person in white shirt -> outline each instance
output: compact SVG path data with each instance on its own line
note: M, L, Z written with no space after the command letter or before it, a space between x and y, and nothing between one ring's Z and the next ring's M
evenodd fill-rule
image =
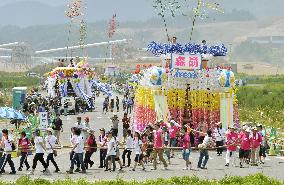
M223 152L223 148L222 147L224 144L225 136L225 132L222 128L222 124L223 123L219 122L216 125L216 127L213 132L214 134L215 139L216 143L216 147L220 147L218 148L217 149L217 155L220 156L221 156Z
M131 163L131 156L133 145L133 136L132 138L131 130L127 130L127 135L125 143L125 148L122 155L123 162L123 166L125 166L125 157L127 153L128 165L126 166L130 167Z
M71 134L70 139L71 147L74 147L76 144L77 137L75 133L75 129L77 129L77 127L72 127L71 130ZM75 172L79 172L80 170L80 164L78 158L76 163L77 167L75 171ZM71 152L70 153L70 162L71 162L74 156L75 152L73 151Z
M135 163L133 168L132 171L135 171L136 167L138 163L141 165L143 169L141 170L145 170L145 168L143 159L142 144L141 135L139 131L135 131L134 145L135 155L136 155L135 158Z
M48 167L44 159L44 151L46 151L46 147L45 149L43 142L43 138L40 135L40 130L38 129L36 129L33 133L35 148L35 155L33 160L32 171L31 170L30 175L33 175L37 165L37 163L39 160L42 164L44 168L44 170L43 172L48 174L51 172L48 169Z
M52 135L53 130L52 128L48 128L47 131L47 136L45 137L45 141L48 154L46 161L46 163L48 168L50 160L53 164L56 170L55 169L55 173L58 173L60 171L57 164L54 159L54 150L57 139L53 134Z
M71 165L69 170L67 171L66 172L70 174L73 174L74 166L77 161L77 157L78 159L82 169L81 173L86 173L86 170L83 158L84 150L84 143L83 136L81 136L81 130L77 128L77 129L74 130L74 132L77 138L75 144L72 149L71 152L72 154L73 150L75 154L74 155L71 161Z
M12 145L14 145L13 140L13 139L8 136L8 130L3 128L2 133L1 148L3 148L4 152L4 153L1 160L0 165L0 174L4 173L5 171L4 169L7 162L10 166L12 171L8 174L16 174L16 172L14 164L11 158L11 153L13 149Z
M75 127L81 130L85 128L84 124L82 122L82 118L81 117L77 117L77 122L75 123Z
M116 167L115 160L117 152L117 148L116 139L113 135L113 134L111 131L107 133L108 137L107 153L106 158L106 170L104 171L110 171L108 170L112 171L111 170L109 167L112 162L113 166L113 171L115 171Z
M85 143L89 135L89 133L88 133L90 129L90 123L89 125L90 119L89 117L85 117L85 121L82 125L82 129L81 127L82 131L82 135L84 139L84 141Z
M215 145L214 144L212 137L212 131L210 130L208 130L206 135L203 141L203 143L198 145L198 148L200 148L200 154L199 158L198 165L197 167L203 169L207 169L206 166L207 163L209 159L208 149L206 148L209 148ZM203 161L204 156L205 158Z

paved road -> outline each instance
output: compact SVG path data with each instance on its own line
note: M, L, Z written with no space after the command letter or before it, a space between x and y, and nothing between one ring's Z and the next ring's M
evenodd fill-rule
M63 149L59 151L59 155L56 159L62 172L57 174L53 173L48 176L44 175L40 172L43 168L39 163L34 176L34 178L57 179L61 179L69 177L73 179L84 178L89 180L112 179L120 178L128 180L134 179L137 180L153 179L158 178L167 178L175 176L195 176L208 179L218 179L227 176L243 176L256 173L263 173L266 175L284 180L283 172L284 170L284 157L268 157L265 162L265 164L257 167L250 167L242 169L238 167L225 167L224 155L220 157L216 155L214 151L209 152L210 158L208 162L208 170L197 170L196 166L199 154L197 151L192 152L191 158L195 171L187 170L189 171L182 170L184 167L184 163L181 158L180 153L172 160L172 164L169 166L169 170L163 170L162 166L158 166L158 171L151 171L151 164L146 165L146 170L144 173L139 166L136 171L132 172L130 168L126 168L121 172L105 172L101 169L98 169L99 161L99 154L98 152L93 155L93 161L95 161L95 165L91 169L87 171L87 174L80 174L68 175L64 172L69 169L70 164L69 157L69 149ZM111 122L109 118L113 116L113 113L102 114L102 105L103 97L100 97L97 101L97 111L93 112L89 112L81 115L82 117L89 116L91 119L91 126L96 131L96 135L98 137L99 129L103 127L107 130L111 127ZM76 120L76 116L71 115L66 117L62 116L64 127L64 131L61 137L64 144L68 145L69 143L70 129L74 124ZM29 172L22 171L24 172L19 172L15 175L4 174L0 176L2 179L6 179L12 181L23 175L25 175ZM19 158L12 159L18 168L19 162ZM10 127L9 125L1 124L0 128ZM30 164L32 164L32 155L28 159ZM54 171L54 167L51 165L49 170ZM6 169L7 173L10 170L7 164ZM122 112L117 114L121 118L123 113ZM120 131L122 130L122 126L120 123Z

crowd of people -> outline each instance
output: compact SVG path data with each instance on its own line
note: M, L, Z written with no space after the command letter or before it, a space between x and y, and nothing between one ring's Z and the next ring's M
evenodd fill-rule
M157 170L158 161L162 164L165 170L171 165L171 160L180 150L184 163L184 170L193 169L193 165L190 159L190 155L193 149L198 149L200 154L196 167L202 169L207 169L207 164L209 157L209 150L217 150L217 155L221 156L226 148L226 158L224 164L228 167L231 163L237 167L237 150L239 155L239 167L242 168L246 165L250 164L253 166L263 163L266 156L267 139L261 124L251 128L247 125L243 125L240 131L234 127L230 127L226 133L222 128L221 123L217 123L214 129L209 129L206 133L191 129L188 124L181 126L172 119L167 123L162 120L154 124L149 124L143 131L133 130L130 124L130 119L126 112L121 120L115 114L111 119L112 127L108 132L103 128L100 129L100 135L96 139L94 132L89 123L91 118L85 117L83 122L81 117L77 117L77 123L71 128L70 145L70 168L66 172L70 174L77 172L84 173L96 163L92 159L94 153L98 151L100 160L99 164L99 168L103 168L107 171L114 171L129 168L134 172L138 166L145 170L151 162L152 170ZM20 157L20 161L18 171L22 171L25 164L26 170L31 169L30 174L34 174L38 161L42 164L44 173L50 173L49 168L50 161L55 167L55 173L61 171L56 161L57 151L57 147L56 143L60 143L60 133L62 130L62 121L58 113L56 120L54 118L54 127L46 129L47 135L43 138L40 130L36 129L33 133L33 139L28 139L25 132L20 132L20 140L14 141L13 135L6 129L2 129L1 147L3 151L0 162L0 173L4 173L7 162L11 168L10 174L16 174L15 166L11 156L11 152L18 148ZM27 159L32 150L35 152L31 167ZM122 133L123 137L119 139L119 123L122 122ZM46 160L43 156L47 153Z

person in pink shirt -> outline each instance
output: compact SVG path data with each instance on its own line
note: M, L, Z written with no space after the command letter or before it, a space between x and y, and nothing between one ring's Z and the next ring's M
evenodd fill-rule
M256 127L254 127L251 134L250 134L251 150L251 163L253 166L257 166L258 164L256 163L260 162L259 157L259 155L260 145L262 141L262 137L258 132L258 131Z
M233 159L233 165L236 166L236 154L238 138L238 133L237 135L236 128L234 127L230 127L230 131L227 133L226 138L227 151L226 156L226 165L224 166L229 166L231 156Z
M167 169L167 165L168 166L163 156L164 148L164 137L161 127L160 129L160 124L158 121L154 126L155 131L154 132L154 142L153 159L153 169L151 170L156 170L157 168L157 156L159 156L159 160L163 163L164 167L164 169Z
M240 147L239 154L240 164L240 168L243 168L244 163L244 159L245 160L249 158L250 150L251 143L250 142L250 130L248 127L246 130L239 134Z
M183 134L183 140L182 138L183 142L182 147L183 148L182 153L183 159L184 159L186 163L186 168L185 166L184 170L188 170L188 168L189 166L192 171L192 164L190 160L189 161L189 157L191 152L191 146L189 133L187 131L187 127L183 127L183 128L181 132L182 136Z
M175 121L173 120L171 120L170 123L169 133L170 139L170 147L177 147L177 135L179 131L179 128L175 125ZM174 155L174 150L171 150L171 156L173 159Z

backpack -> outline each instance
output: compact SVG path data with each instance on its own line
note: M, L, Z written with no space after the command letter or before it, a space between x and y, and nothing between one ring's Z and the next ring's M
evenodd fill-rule
M95 139L95 137L93 138L93 142L91 146L92 147L94 148L90 149L94 152L97 152L97 143Z
M11 145L12 151L15 151L16 149L16 145L13 143L15 142L11 143L8 139L8 143Z

